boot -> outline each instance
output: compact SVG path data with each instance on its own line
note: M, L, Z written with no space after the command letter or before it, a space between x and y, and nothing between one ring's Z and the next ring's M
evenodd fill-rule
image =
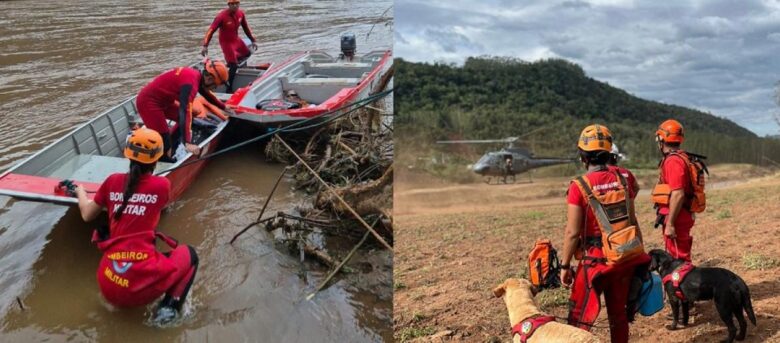
M233 87L233 83L236 73L237 73L238 65L233 63L229 63L228 66L229 68L228 79L225 84L226 88L226 93L231 93L234 91Z
M155 312L154 316L152 320L155 324L159 326L163 326L168 324L172 322L178 315L180 309L180 305L177 300L173 298L166 294L159 304Z

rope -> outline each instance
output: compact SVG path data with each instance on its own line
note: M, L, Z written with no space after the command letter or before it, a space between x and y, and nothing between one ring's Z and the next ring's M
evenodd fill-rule
M223 154L279 133L285 133L301 131L328 124L357 110L366 106L371 103L388 95L393 92L393 89L389 89L343 106L324 113L320 115L299 121L282 128L277 128L254 138L241 142L190 161L184 162L177 166L154 173L158 175L165 173ZM317 123L300 127L299 126L353 106L356 107L337 115L332 116L327 119Z

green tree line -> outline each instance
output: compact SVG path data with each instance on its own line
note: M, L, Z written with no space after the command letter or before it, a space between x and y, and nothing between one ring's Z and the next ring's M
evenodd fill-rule
M764 165L780 160L780 141L761 137L729 120L696 110L638 98L622 90L588 77L580 66L562 59L554 59L526 62L512 58L492 57L471 57L463 65L414 63L396 59L396 93L394 98L396 135L400 154L408 144L430 143L436 140L451 139L496 139L534 132L524 137L524 142L538 155L574 156L576 152L576 141L581 128L592 123L600 123L610 127L620 148L630 156L630 164L634 166L653 167L659 158L653 134L659 123L669 118L679 119L687 131L684 149L708 156L709 163L747 163Z

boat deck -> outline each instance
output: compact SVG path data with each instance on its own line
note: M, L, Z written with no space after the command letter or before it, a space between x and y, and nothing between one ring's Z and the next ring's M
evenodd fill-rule
M95 155L86 155L80 154L72 157L62 162L62 164L50 166L48 170L43 171L38 175L60 179L68 179L79 180L84 182L101 183L110 175L116 173L126 173L129 165L127 159L123 157L115 157ZM156 171L166 170L172 166L172 163L157 162Z
M248 87L238 90L228 103L232 107L236 110L235 118L261 124L281 123L313 117L341 107L350 102L365 98L380 81L392 64L392 55L389 50L379 49L368 52L352 61L344 61L321 51L309 51L298 54L270 69ZM266 107L263 105L274 101L280 105ZM292 91L298 94L297 98L287 95Z

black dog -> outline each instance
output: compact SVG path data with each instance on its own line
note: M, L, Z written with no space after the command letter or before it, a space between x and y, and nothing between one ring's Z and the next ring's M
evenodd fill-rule
M747 325L743 315L744 310L750 321L756 326L756 320L752 305L748 287L739 276L728 270L721 268L711 268L697 267L690 271L679 285L687 301L683 302L675 294L675 289L671 282L663 285L673 312L673 322L669 329L675 330L678 324L680 305L682 305L683 314L682 325L688 325L689 313L689 304L694 301L714 299L719 316L728 328L728 338L722 342L743 341L746 335ZM671 273L685 261L673 259L671 255L660 249L650 251L651 261L650 270L656 270L663 277ZM735 316L740 326L739 335L733 321Z

